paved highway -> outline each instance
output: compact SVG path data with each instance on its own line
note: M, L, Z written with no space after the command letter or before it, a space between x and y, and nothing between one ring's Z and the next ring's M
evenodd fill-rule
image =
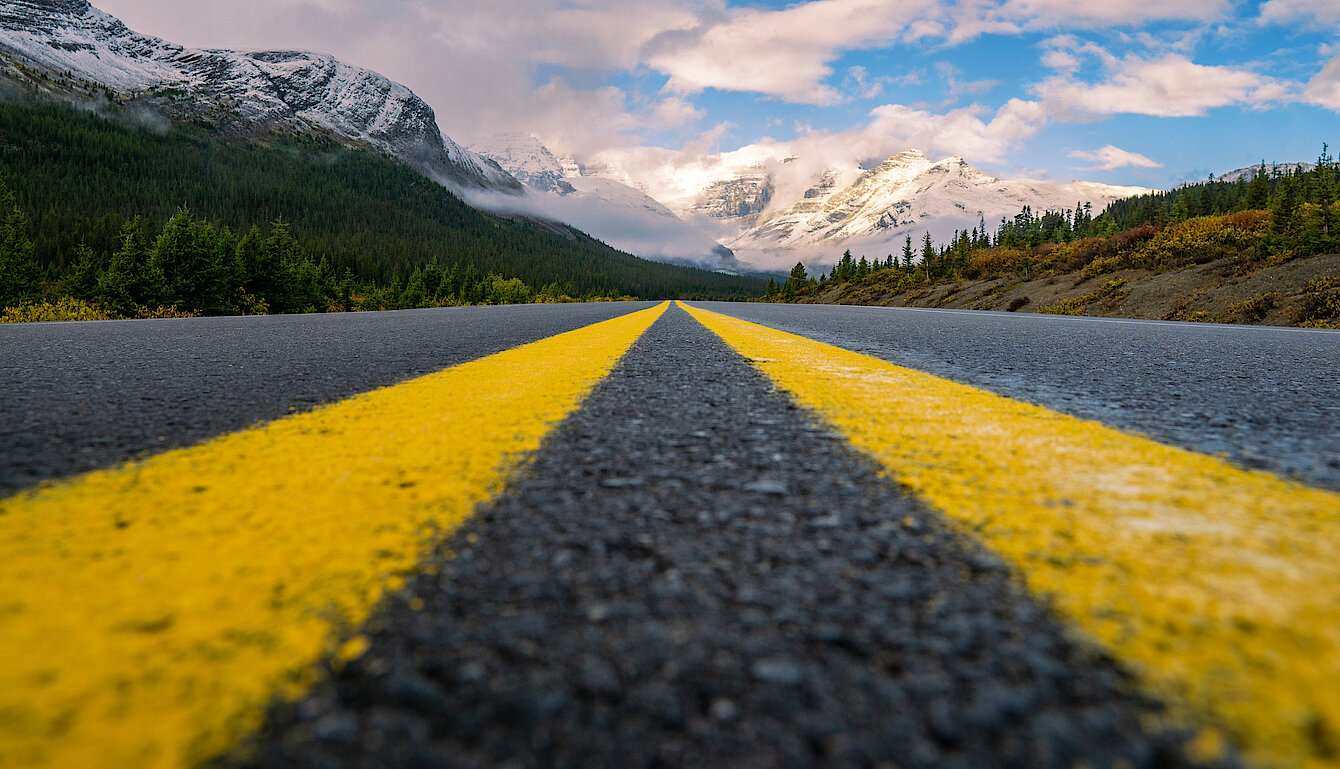
M1288 474L1331 489L1340 489L1340 332L1318 330L1004 313L842 306L703 303L705 307L1087 419L1091 419L1205 453L1225 453L1241 464Z
M2 477L19 495L0 501L0 620L0 766L462 766L1001 767L1335 766L1340 744L1340 638L1340 496L1336 496L1339 334L842 308L643 304L469 309L386 314L0 328Z

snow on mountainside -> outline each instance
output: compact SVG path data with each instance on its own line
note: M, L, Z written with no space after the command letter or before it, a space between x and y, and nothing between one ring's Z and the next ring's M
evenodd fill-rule
M542 144L537 138L529 134L513 133L499 135L471 146L470 150L478 155L493 160L529 189L568 195L576 190L564 179L570 173L569 169Z
M432 109L405 86L370 71L345 64L328 55L302 51L246 51L190 49L135 32L83 0L7 0L0 5L0 77L32 79L44 84L81 81L166 113L169 118L204 121L228 132L244 134L289 131L322 135L347 144L365 144L389 154L443 184L456 189L519 192L522 186L495 163L468 152L440 132Z
M528 134L503 134L473 145L470 150L493 160L523 183L531 194L526 197L531 207L524 212L555 218L571 224L620 249L650 259L691 264L717 270L738 271L740 266L731 251L685 221L647 194L617 179L588 174L572 157L557 158L536 136Z
M946 240L956 229L971 229L984 220L992 231L1001 217L1012 217L1027 205L1036 211L1071 209L1078 203L1090 203L1098 211L1114 200L1147 192L1145 188L1121 187L1088 182L1057 184L1003 180L983 174L957 155L934 163L917 150L907 150L867 170L837 169L824 172L800 200L778 206L758 217L746 230L726 243L746 260L778 267L802 257L825 264L835 261L846 247L875 257L898 250L908 233L916 240L927 230L936 240Z

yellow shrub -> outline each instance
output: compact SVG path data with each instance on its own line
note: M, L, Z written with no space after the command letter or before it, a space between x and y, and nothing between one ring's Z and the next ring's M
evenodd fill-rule
M48 301L7 308L0 315L0 322L9 323L63 321L107 320L114 317L94 304L66 297L53 302Z

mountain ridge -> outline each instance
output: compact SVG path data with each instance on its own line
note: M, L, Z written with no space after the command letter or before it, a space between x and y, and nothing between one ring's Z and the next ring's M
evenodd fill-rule
M504 204L525 209L527 201L532 211L559 218L599 237L617 248L660 261L685 264L726 272L740 272L743 268L730 250L643 191L617 178L591 173L571 156L558 157L533 134L514 132L496 135L470 146L471 151L493 160L527 187L529 200L504 200Z
M724 243L747 260L768 260L778 266L797 258L831 263L845 247L872 248L878 254L898 250L904 237L929 232L935 240L945 240L956 230L967 230L1014 216L1026 206L1036 211L1069 209L1088 203L1097 211L1116 199L1146 193L1148 189L1079 181L1062 184L1005 180L979 171L958 154L934 162L918 149L906 149L869 168L828 168L819 173L800 197L789 202L773 195L762 211L746 207L744 216L715 216L720 221L737 223L741 230ZM699 198L693 204L693 210L712 212L739 210L732 202ZM760 182L757 170L739 175L755 190L770 190L772 182ZM707 189L737 193L738 186L717 182Z
M106 91L112 98L151 108L172 119L213 124L223 133L260 134L277 131L321 136L348 145L363 144L382 151L451 189L519 193L522 185L494 163L471 153L442 132L431 107L405 86L372 71L344 63L329 54L290 50L192 49L131 30L118 19L95 8L86 0L13 0L0 9L0 54L9 59L7 76L49 90L81 80Z

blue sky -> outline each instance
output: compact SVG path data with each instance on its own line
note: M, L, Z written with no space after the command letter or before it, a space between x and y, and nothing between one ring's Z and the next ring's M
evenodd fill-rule
M299 47L323 50L405 82L436 108L443 130L464 142L507 131L533 131L555 149L621 165L655 190L685 170L707 168L721 151L738 164L742 158L789 153L845 160L876 160L912 146L933 156L962 155L975 165L1006 175L1164 187L1258 162L1314 160L1323 141L1340 141L1340 0L827 0L742 3L725 0L328 0L241 0L228 4L191 0L93 0L137 29L190 45L241 47Z

